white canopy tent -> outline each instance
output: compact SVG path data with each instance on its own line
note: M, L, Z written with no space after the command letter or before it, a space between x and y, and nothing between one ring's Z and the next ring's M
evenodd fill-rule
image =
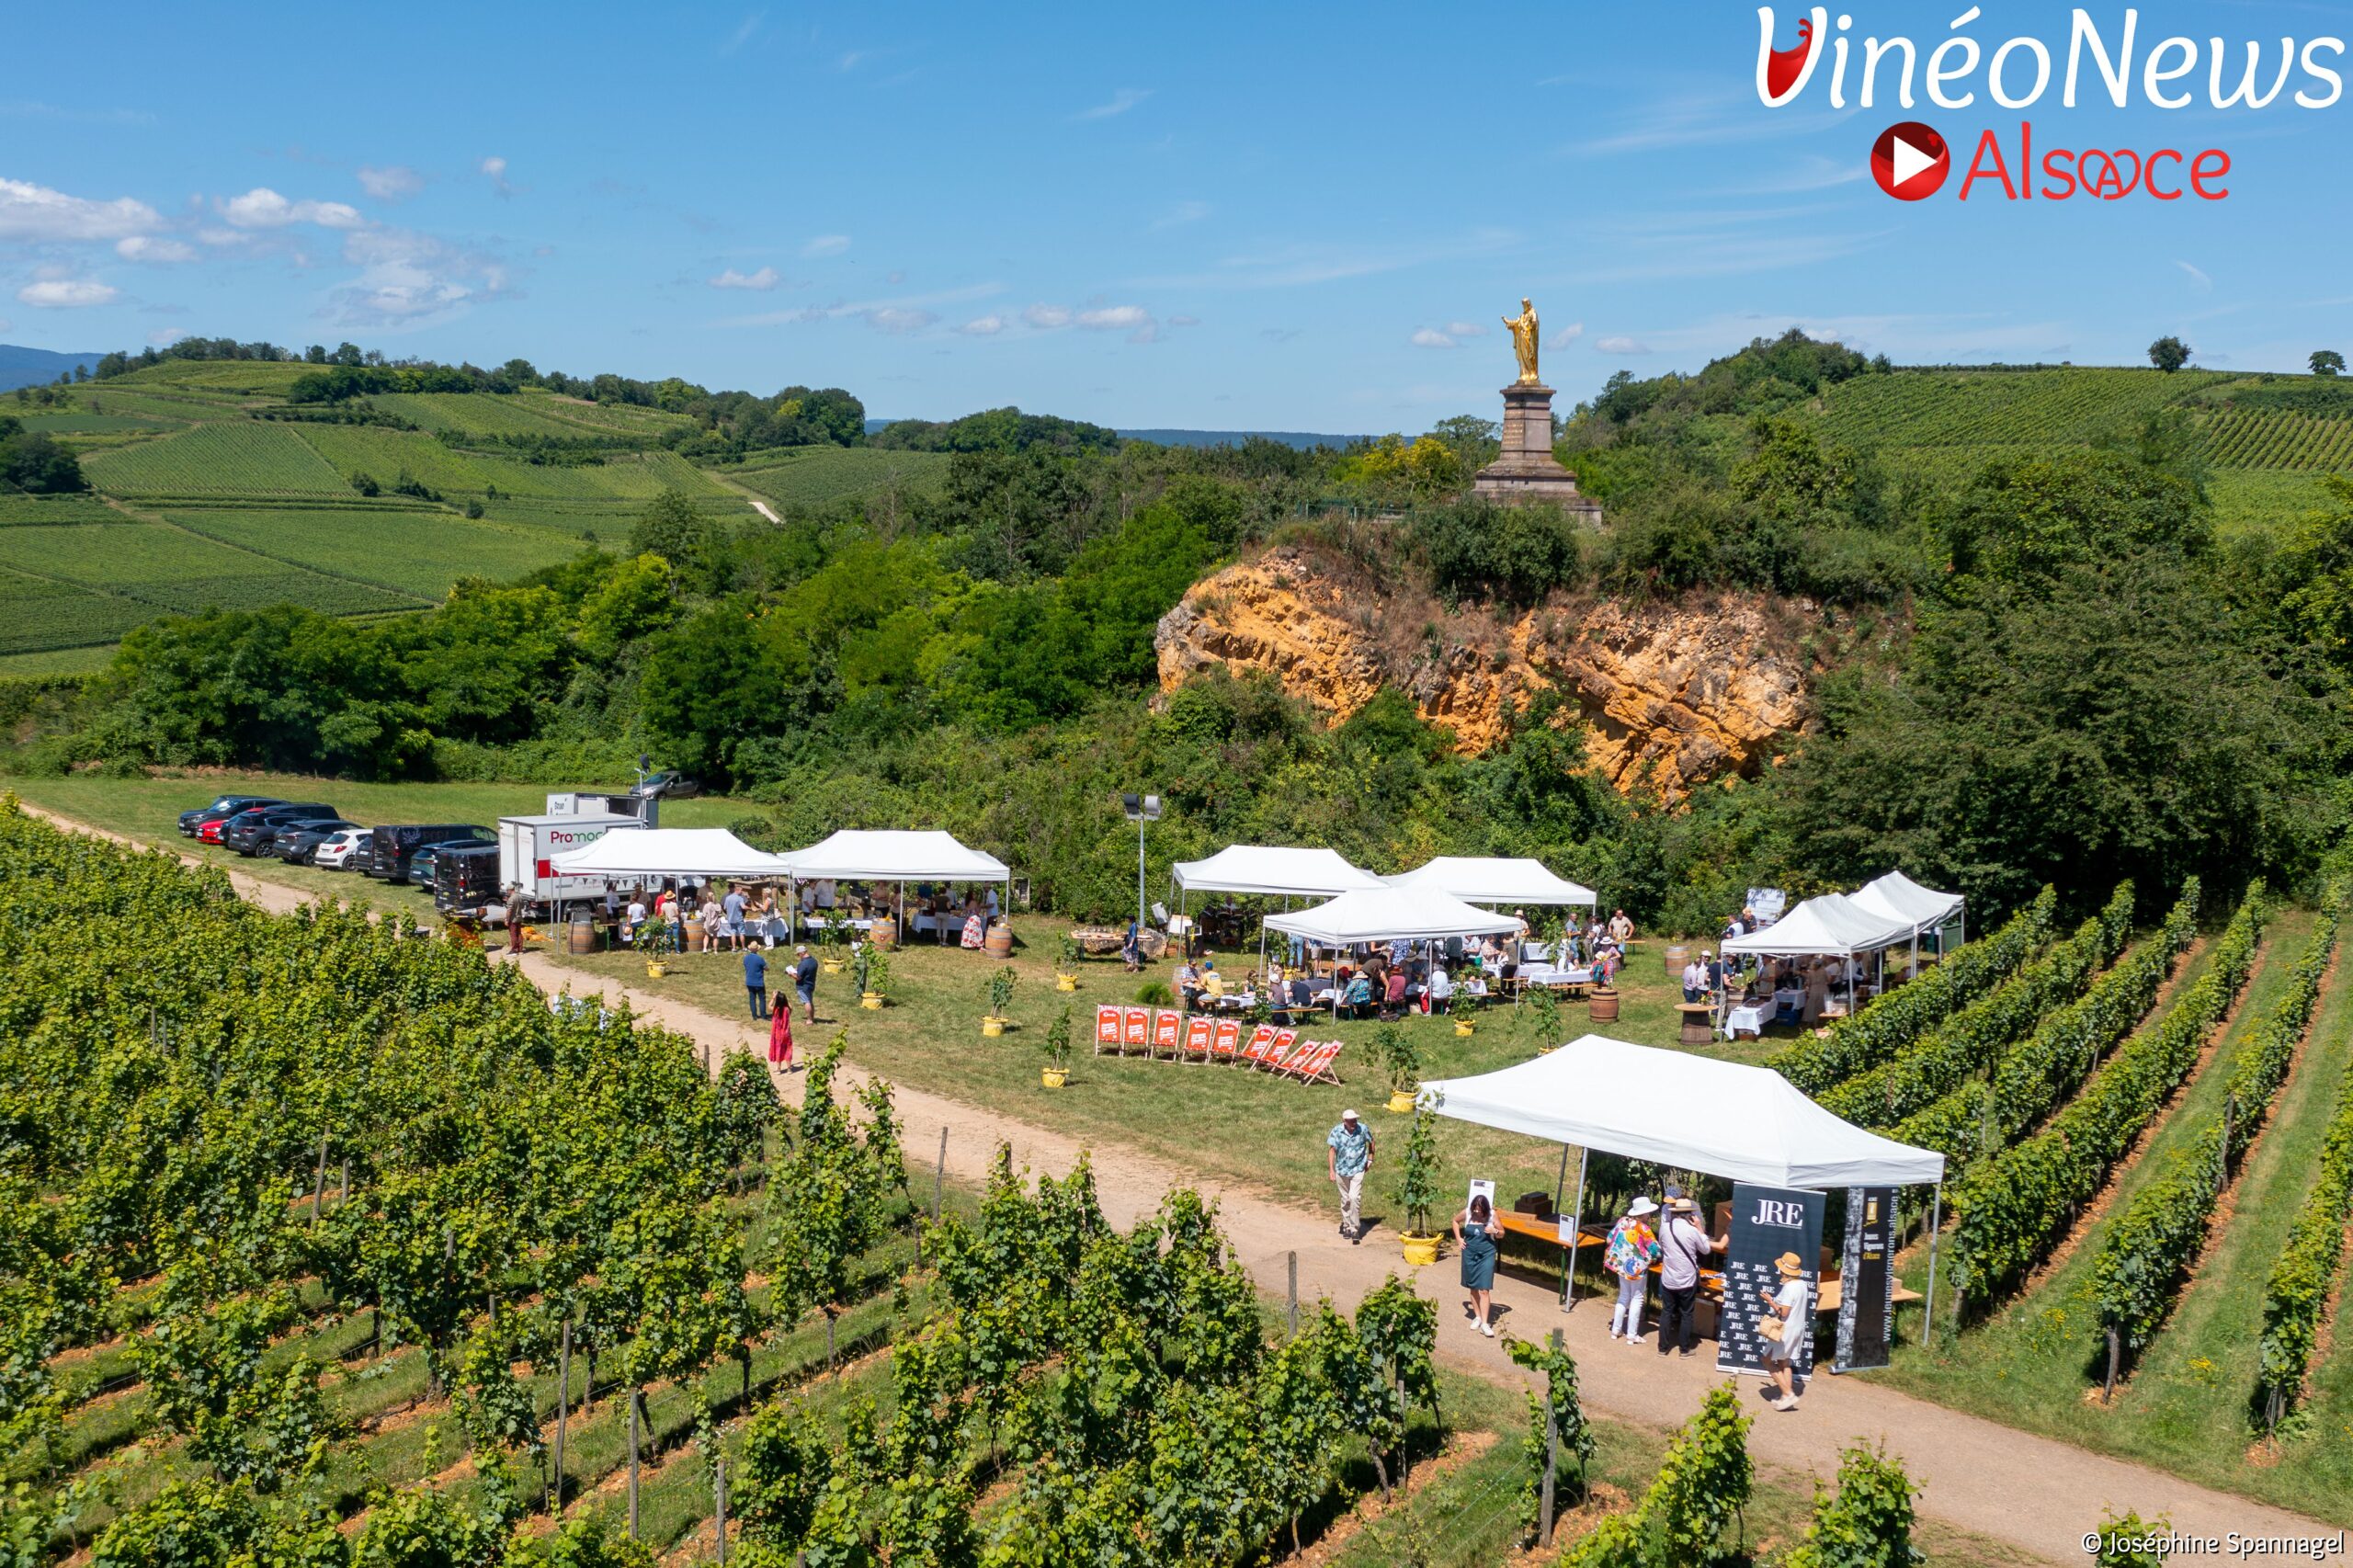
M608 834L590 844L555 858L549 863L556 874L620 878L712 877L734 879L779 878L786 874L781 858L755 849L724 829L650 829Z
M905 918L904 884L911 881L1003 884L1003 909L1010 911L1010 872L1006 864L992 855L966 846L948 832L933 830L839 830L819 844L780 857L786 873L796 881L880 881L898 884L900 918ZM939 937L946 942L948 926L942 922Z
M1845 957L1902 944L1913 937L1915 927L1909 920L1876 913L1842 895L1833 893L1804 900L1770 926L1723 940L1720 950L1728 955L1787 957Z
M1594 905L1597 899L1593 890L1560 877L1531 858L1438 857L1414 869L1384 880L1391 888L1409 892L1436 892L1471 903Z
M1893 870L1859 889L1850 901L1862 909L1909 922L1913 929L1913 965L1916 971L1919 936L1930 932L1940 932L1949 922L1962 921L1959 939L1965 940L1964 899L1962 894L1938 892L1920 885L1899 871ZM1939 955L1945 950L1940 938L1938 946Z
M1313 908L1267 917L1267 926L1324 947L1345 947L1399 939L1426 939L1506 934L1518 931L1520 922L1474 906L1441 892L1381 887L1344 893Z
M1188 891L1220 892L1264 896L1329 897L1351 892L1379 890L1386 886L1379 877L1354 866L1332 849L1236 845L1203 860L1176 863L1173 869L1176 887Z
M1936 1185L1938 1221L1946 1161L1941 1153L1895 1142L1840 1119L1769 1070L1587 1034L1544 1056L1479 1076L1426 1082L1418 1099L1438 1115L1558 1142L1572 1145L1761 1185L1824 1190L1852 1186ZM1927 1323L1933 1324L1937 1222L1932 1221ZM1581 1221L1586 1170L1582 1160L1574 1221Z

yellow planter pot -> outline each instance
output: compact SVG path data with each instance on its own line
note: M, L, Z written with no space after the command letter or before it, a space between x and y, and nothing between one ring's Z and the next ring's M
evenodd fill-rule
M1424 1267L1433 1265L1438 1262L1439 1239L1437 1234L1418 1235L1408 1233L1401 1237L1404 1261L1411 1267Z
M1074 975L1058 973L1056 977L1057 991L1063 993L1074 993L1078 989L1077 977Z
M1472 1037L1474 1033L1474 1026L1472 1020L1466 1018L1456 1018L1454 1022L1454 1034L1459 1038Z
M827 960L821 961L821 971L826 974L838 974L842 972L843 965L839 960Z
M1051 1089L1058 1089L1065 1086L1069 1070L1060 1067L1046 1067L1041 1070L1042 1086Z
M667 971L665 965L659 961L648 960L646 966L646 971L649 979L659 979L664 977Z
M1392 1093L1387 1103L1387 1109L1392 1113L1403 1114L1412 1112L1415 1105L1415 1096L1411 1091L1397 1091Z
M993 1017L986 1017L982 1021L982 1033L984 1037L995 1038L1003 1034L1006 1020Z
M883 1007L885 999L882 994L870 992L862 994L859 1006L865 1010L879 1010Z

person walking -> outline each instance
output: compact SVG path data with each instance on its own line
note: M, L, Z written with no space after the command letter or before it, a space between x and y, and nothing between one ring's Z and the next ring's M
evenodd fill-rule
M1452 1231L1460 1251L1461 1285L1471 1294L1468 1308L1480 1333L1494 1338L1492 1290L1502 1228L1494 1222L1490 1200L1484 1194L1473 1196L1467 1209L1455 1215Z
M808 1022L813 1026L818 1022L814 1010L814 995L818 973L818 963L805 945L797 945L795 950L796 958L792 970L793 980L798 1000L805 1010Z
M742 960L751 1015L755 1020L767 1021L769 1012L766 972L767 961L763 953L755 947L745 949Z
M1708 1253L1725 1249L1730 1237L1710 1238L1696 1220L1696 1205L1688 1197L1676 1197L1670 1200L1668 1221L1660 1238L1662 1304L1659 1324L1658 1354L1665 1356L1672 1347L1687 1358L1693 1353L1697 1338L1696 1308L1699 1287L1699 1262Z
M769 1034L768 1059L772 1064L779 1065L789 1072L799 1071L793 1062L794 1045L791 1024L791 1007L789 1002L772 1007L769 1017L771 1027Z
M1781 1393L1771 1408L1787 1413L1800 1408L1794 1385L1795 1363L1800 1347L1812 1331L1812 1289L1803 1276L1802 1262L1794 1252L1786 1252L1775 1261L1782 1283L1779 1290L1759 1290L1768 1313L1759 1324L1767 1339L1764 1358L1767 1369Z
M1634 1345L1643 1344L1642 1321L1645 1301L1649 1270L1662 1257L1662 1244L1648 1222L1648 1217L1658 1212L1658 1205L1646 1196L1637 1196L1607 1237L1604 1268L1619 1280L1618 1296L1610 1322L1610 1338Z
M1370 1129L1362 1124L1355 1109L1347 1109L1327 1136L1327 1169L1339 1192L1341 1210L1340 1233L1359 1244L1362 1233L1360 1207L1363 1183L1374 1154L1374 1138Z

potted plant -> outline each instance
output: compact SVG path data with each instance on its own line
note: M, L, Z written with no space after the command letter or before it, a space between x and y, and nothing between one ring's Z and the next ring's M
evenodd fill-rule
M1015 971L1008 965L1001 968L988 979L986 985L989 1010L982 1021L982 1034L993 1038L1001 1036L1009 1019L1008 1014L1016 978Z
M645 921L640 932L639 946L645 958L647 976L651 979L661 979L667 973L664 957L676 950L676 928L668 922L657 919Z
M1454 1033L1458 1038L1469 1038L1473 1036L1475 1028L1475 1017L1481 999L1477 994L1458 988L1451 1000L1450 1006Z
M1056 964L1056 986L1060 993L1074 993L1078 988L1076 970L1082 952L1081 946L1074 937L1065 934L1059 942Z
M1042 1046L1045 1060L1042 1071L1042 1085L1050 1089L1057 1089L1066 1085L1071 1053L1072 1011L1066 1004L1045 1033Z
M1393 1024L1382 1026L1372 1039L1370 1050L1388 1077L1392 1092L1386 1107L1391 1113L1404 1114L1413 1111L1421 1062L1420 1051L1404 1030Z
M838 935L837 928L828 927L825 935L820 939L819 953L821 971L826 974L839 974L843 971L845 960L845 947Z
M888 949L870 943L859 946L858 964L861 1008L877 1011L885 1006L890 983L890 962Z
M1526 991L1527 1017L1537 1036L1537 1054L1548 1054L1561 1044L1561 1017L1558 999L1549 986L1532 985Z
M1438 1199L1436 1166L1435 1114L1426 1108L1415 1112L1413 1129L1407 1140L1393 1196L1407 1219L1407 1228L1400 1234L1405 1263L1419 1267L1436 1263L1440 1237L1429 1228L1430 1214Z

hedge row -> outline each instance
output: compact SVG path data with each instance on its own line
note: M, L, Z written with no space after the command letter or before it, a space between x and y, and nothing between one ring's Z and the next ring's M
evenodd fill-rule
M1977 1165L1948 1195L1957 1221L1950 1246L1958 1289L1998 1293L2014 1284L2045 1256L2197 1062L2207 1038L2229 1011L2252 968L2266 913L2260 882L2252 887L2217 944L2210 968L2175 1003L2157 1027L2128 1041L2043 1131Z
M2101 977L2083 997L2067 1006L1998 1062L1988 1085L1967 1084L1897 1126L1891 1134L1900 1142L1940 1151L1953 1165L1968 1166L2041 1120L2090 1074L2102 1057L2138 1025L2194 930L2200 882L2192 876L2160 929Z
M2290 988L2236 1053L2226 1086L2227 1104L2173 1160L2170 1170L2140 1192L2110 1232L2096 1266L2092 1293L2102 1323L2131 1351L2145 1346L2163 1323L2206 1237L2216 1204L2264 1121L2265 1110L2284 1081L2309 1021L2337 933L2334 896L2290 974Z
M2047 885L2033 902L1990 937L1962 946L1947 960L1910 983L1892 990L1849 1018L1834 1025L1826 1036L1805 1038L1779 1054L1768 1064L1804 1093L1817 1096L1859 1072L1896 1053L2018 969L2050 935L2056 905L2055 892Z
M2299 1216L2267 1286L2261 1354L2261 1390L2273 1425L2300 1396L2331 1289L2342 1259L2344 1232L2348 1211L2353 1211L2353 1073L2347 1074L2323 1145L2319 1176Z
M2011 1043L2028 1035L2045 1013L2076 997L2120 953L2130 931L2135 896L2131 882L2120 883L2104 910L1986 994L1965 1007L1897 1055L1841 1084L1820 1098L1824 1107L1841 1118L1872 1128L1887 1127L1930 1105L2000 1058Z

